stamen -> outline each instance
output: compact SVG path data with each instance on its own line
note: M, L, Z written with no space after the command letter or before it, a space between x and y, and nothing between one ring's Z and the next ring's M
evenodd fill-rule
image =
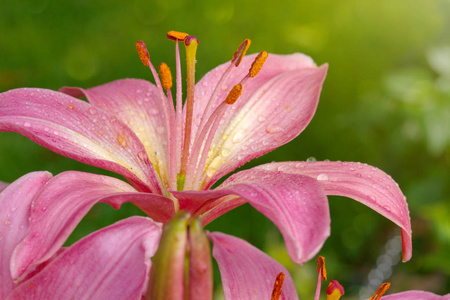
M247 40L244 40L236 51L233 55L232 59L232 63L234 63L236 67L238 67L246 53L251 43L251 40L249 39L245 39Z
M199 43L197 38L193 36L187 36L184 41L186 50L187 72L187 88L186 111L185 136L182 160L180 174L182 176L184 176L186 172L186 168L188 161L192 127L192 121L194 101L195 79L195 69L196 55L197 47Z
M369 299L370 300L379 300L385 293L389 288L390 287L390 283L383 283L373 294Z
M280 298L282 290L283 282L284 284L285 274L281 272L277 275L275 282L271 297L271 300L277 300Z
M319 256L316 261L317 263L318 279L315 296L314 300L319 300L321 287L321 280L327 281L326 280L327 278L325 264L325 259L323 256Z
M144 66L149 66L149 58L150 60L149 54L145 45L144 42L140 41L137 41L136 44L136 48L139 56Z
M175 31L169 31L167 34L167 39L174 41L184 41L184 40L189 34L181 32Z
M170 69L167 65L167 64L163 62L159 66L159 73L160 75L163 88L167 90L171 89L172 85L172 75Z
M242 93L243 84L236 84L231 90L225 100L225 104L226 103L230 105L235 103Z
M326 291L327 296L327 300L339 300L341 296L345 293L344 289L340 283L339 285L339 282L335 280L331 280L329 285Z
M266 60L268 56L268 54L266 51L262 51L262 52L258 54L251 66L250 70L249 68L250 77L252 78L256 76L258 74Z
M323 256L319 256L316 261L317 263L317 270L320 275L322 280L325 281L327 280L327 276L325 264L325 258Z

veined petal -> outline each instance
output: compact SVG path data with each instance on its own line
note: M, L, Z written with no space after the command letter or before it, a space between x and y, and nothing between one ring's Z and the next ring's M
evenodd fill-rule
M174 213L173 202L169 199L158 195L147 193L139 193L130 185L125 182L115 178L94 174L70 171L59 174L50 180L35 199L31 209L29 223L29 233L16 248L13 255L11 266L11 271L14 279L22 279L28 274L33 271L35 267L47 260L58 251L77 225L95 203L100 202L107 203L118 209L123 202L132 202L140 207L156 220L167 222Z
M84 238L65 250L34 276L23 282L6 299L140 299L145 291L151 264L150 259L156 251L161 233L161 226L148 218L138 217L131 217L96 232Z
M28 231L28 222L30 205L35 196L38 192L52 176L49 172L34 172L23 176L9 185L4 186L4 190L0 193L0 266L0 299L4 299L9 292L14 289L16 285L13 281L10 270L10 266L11 256L15 247L24 237Z
M156 86L147 81L138 79L122 79L85 90L80 88L64 87L60 91L75 97L80 97L85 96L91 104L108 112L119 119L134 131L144 146L151 163L153 164L163 178L167 176L167 155L166 150L167 142L167 130L160 96Z
M394 294L388 295L381 297L381 299L386 300L449 300L450 298L450 294L444 295L442 296L431 293L430 292L414 290L415 291L408 291Z
M241 239L218 232L208 233L209 238L213 244L213 255L217 262L220 270L224 292L225 299L236 300L241 299L245 300L250 299L270 299L273 290L276 277L281 271L286 276L282 287L282 295L279 299L298 299L295 287L293 281L288 272L283 266L263 252Z
M316 180L306 176L301 176L279 172L258 170L254 169L242 171L233 175L215 190L197 191L173 192L176 198L180 200L180 208L188 210L192 207L196 210L194 214L199 215L204 225L208 223L231 209L245 202L249 203L268 218L278 227L284 238L289 255L294 262L300 264L314 257L320 249L330 233L330 219L328 202L322 187ZM199 203L204 203L200 208Z
M412 255L411 226L409 212L406 198L403 194L395 181L387 174L375 167L360 163L348 162L282 162L278 163L272 163L259 166L256 169L273 170L309 176L318 180L322 185L327 195L335 195L349 197L369 207L393 222L401 228L403 253L402 258L403 261L408 261Z
M160 188L155 171L147 157L145 148L131 129L122 122L112 115L85 102L62 93L49 90L29 88L13 90L0 94L0 131L13 131L21 134L57 153L91 165L110 170L123 175L141 190L145 191L160 192Z
M216 132L208 157L203 178L203 187L208 188L218 179L248 161L264 154L290 141L303 131L314 115L318 102L322 86L327 70L327 65L318 68L310 58L302 54L284 55L270 54L260 73L255 78L251 78L245 83L241 97L227 109ZM224 64L209 72L196 86L197 90L196 105L194 111L194 120L199 120L205 108L205 103L210 97L212 92L211 88L217 84L218 80L217 74L221 74L228 65ZM240 66L232 70L229 79L225 84L226 88L220 88L214 107L224 100L230 88L237 84L246 74L256 55L251 55L244 58Z

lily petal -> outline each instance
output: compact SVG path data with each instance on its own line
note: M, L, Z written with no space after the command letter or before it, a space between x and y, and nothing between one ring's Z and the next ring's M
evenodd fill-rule
M300 264L313 258L320 249L330 233L330 218L327 198L319 182L307 176L253 169L242 171L233 175L215 190L199 191L172 192L180 201L180 209L186 209L193 208L197 210L194 214L199 215L204 225L208 223L231 209L246 202L250 204L272 221L278 227L284 238L289 255L294 262ZM205 204L200 209L198 203Z
M160 188L154 168L147 157L145 148L131 129L108 113L85 102L62 93L49 90L30 88L22 88L8 91L0 94L0 131L10 131L17 132L29 138L39 144L57 153L90 165L106 169L123 175L141 190L145 191L160 192Z
M277 275L282 272L286 275L282 289L282 294L281 299L298 299L293 281L288 272L283 266L263 252L241 239L218 232L208 233L209 238L213 244L213 255L217 262L220 270L224 292L225 299L270 299Z
M49 181L34 201L30 212L29 233L17 247L13 255L11 271L14 279L22 279L37 266L44 262L57 252L77 225L95 203L100 202L107 203L118 209L123 202L132 202L143 208L146 213L155 219L165 222L174 214L173 203L170 199L158 195L146 193L138 193L133 187L121 180L106 176L80 172L69 171L59 174Z
M150 259L156 251L161 233L161 226L150 219L141 217L131 217L89 235L68 248L54 259L37 274L29 279L23 282L11 293L7 299L141 299L147 283L151 263Z
M381 299L386 300L446 300L444 299L449 300L450 298L450 294L444 295L442 296L431 293L430 292L414 290L415 291L408 291L394 294L388 295L381 297Z
M369 207L393 222L401 228L403 253L402 260L407 261L411 258L412 254L411 226L408 205L405 197L395 181L387 174L375 167L360 163L348 162L281 162L267 164L256 167L257 169L274 170L290 173L309 176L318 180L322 185L327 195L335 195L349 197Z
M162 177L167 176L166 172L167 168L167 155L166 151L167 139L167 130L160 95L156 86L147 81L138 79L122 79L85 90L80 88L64 87L60 91L75 97L81 97L85 96L91 104L108 112L119 119L134 131L144 146L147 154L151 162L159 171Z
M10 270L10 266L11 256L16 245L21 241L28 231L28 225L29 211L32 200L38 192L52 176L49 172L34 172L23 176L4 188L0 195L0 261L0 299L4 299L9 292L14 289L16 285L13 281Z
M213 141L206 165L203 183L204 188L210 187L215 181L251 159L262 155L288 142L301 133L313 117L327 70L327 64L317 68L312 59L302 54L284 55L270 54L260 73L255 78L251 78L245 83L241 97L232 105L227 110L222 119ZM196 86L197 92L196 105L194 109L194 120L199 120L212 93L212 89L218 82L220 76L228 65L224 64L209 72ZM228 89L219 88L219 92L214 107L224 100L230 88L237 84L246 74L256 55L245 56L239 67L232 69L229 79L225 85Z

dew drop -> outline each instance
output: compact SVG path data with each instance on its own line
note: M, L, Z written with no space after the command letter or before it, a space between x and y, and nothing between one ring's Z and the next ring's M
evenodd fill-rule
M386 205L387 206L383 206L383 207L386 211L391 212L391 208L390 207Z
M118 120L114 117L113 116L110 120L111 123L113 123L117 121Z
M95 108L91 107L89 109L89 113L93 115L95 115L97 112Z
M40 209L44 212L47 210L47 207L45 206Z
M242 141L244 136L245 135L241 132L238 132L233 136L232 141L234 143L238 143Z
M311 157L307 158L306 162L315 162L318 160L314 157Z
M208 86L208 82L207 81L203 81L202 85L205 87Z
M165 132L165 128L162 126L158 126L156 129L157 133L159 134L163 134Z
M17 208L16 207L12 207L11 210L12 211L16 211Z
M228 86L227 85L223 85L222 87L221 85L221 89L224 91L228 89Z
M271 134L279 132L283 130L280 126L272 125L268 125L270 126L266 127L266 132Z
M262 122L266 121L266 119L263 115L259 115L261 116L258 116L257 120L262 123Z
M300 162L301 163L298 163L294 166L297 168L304 168L304 163Z
M28 128L32 126L31 125L29 122L25 122L23 126Z
M153 109L150 110L150 114L155 115L156 115L158 114L158 110L153 108Z
M317 180L328 180L328 178L327 174L321 173L323 174L319 174L317 177Z
M221 155L224 157L226 157L230 156L231 152L229 149L225 148L221 151Z

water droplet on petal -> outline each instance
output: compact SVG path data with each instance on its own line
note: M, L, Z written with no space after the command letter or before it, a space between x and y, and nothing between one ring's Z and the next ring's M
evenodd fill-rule
M386 211L391 212L391 208L390 207L386 205L387 206L383 206L383 207Z
M327 174L321 173L323 174L319 174L317 177L317 180L328 180L328 178Z
M153 109L150 110L150 114L155 115L156 115L158 114L158 110L153 108Z
M318 160L314 157L311 157L307 158L306 162L315 162Z
M261 115L256 119L260 122L262 122L266 121L266 119L263 115Z
M128 145L127 144L126 137L120 134L117 135L117 140L120 145L124 148Z
M266 132L268 133L272 133L271 134L279 132L283 130L280 126L274 125L270 125L266 128Z
M238 132L233 136L232 141L232 142L237 143L238 143L243 140L244 134L240 131Z
M95 115L97 112L95 108L91 107L89 109L89 113L93 115Z
M47 207L45 206L40 209L44 212L47 210Z
M23 126L28 128L32 126L31 125L29 122L25 122Z
M162 134L165 132L165 128L162 126L158 126L156 129L157 133Z
M202 85L205 87L208 86L208 82L207 81L203 81Z
M230 156L231 152L229 149L225 148L221 151L221 155L224 157L226 157Z

